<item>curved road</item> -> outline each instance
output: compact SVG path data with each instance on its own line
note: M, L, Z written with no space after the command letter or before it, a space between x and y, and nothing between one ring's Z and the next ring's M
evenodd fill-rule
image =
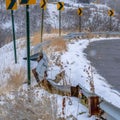
M93 67L94 66L96 68L97 72L105 78L114 88L115 89L120 92L120 40L106 40L102 41L97 41L90 43L90 44L84 51L86 54L87 52L87 57L91 62Z

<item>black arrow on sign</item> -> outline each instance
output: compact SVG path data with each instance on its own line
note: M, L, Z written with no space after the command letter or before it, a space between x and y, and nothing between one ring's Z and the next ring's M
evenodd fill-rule
M111 9L110 12L111 13L110 16L114 15L113 14L113 11Z
M16 2L16 0L11 0L11 2L9 6L8 5L8 9L12 9L14 5Z
M82 13L82 11L79 7L79 12L80 10L79 15L83 14Z
M58 2L60 6L61 7L57 10L61 10L63 7L62 3L60 2Z
M44 4L40 7L43 8L44 8L45 4L46 6L46 1L44 0L43 1Z
M20 4L27 4L29 0L21 0Z

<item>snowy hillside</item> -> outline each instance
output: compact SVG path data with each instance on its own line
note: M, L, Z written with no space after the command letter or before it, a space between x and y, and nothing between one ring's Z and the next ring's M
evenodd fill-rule
M48 93L41 88L32 87L36 84L36 83L32 76L32 85L33 86L29 87L25 84L25 86L23 83L26 78L26 63L22 59L26 54L25 45L25 41L21 40L18 40L17 43L18 63L14 64L13 48L12 43L6 45L0 49L0 53L6 52L4 53L6 54L0 54L0 61L3 66L0 67L1 71L0 78L1 76L0 83L1 88L0 91L1 95L0 96L0 118L1 120L5 118L7 120L7 119L12 120L17 120L26 119L24 118L31 120L35 119L39 119L46 120L49 116L49 120L59 120L63 118L66 118L66 120L79 119L92 120L96 118L94 117L88 117L88 110L82 105L80 103L79 99L75 98L68 97L56 95ZM54 64L48 69L53 69L50 73L52 72L54 78L54 74L58 73L60 69L58 66L54 66ZM62 102L65 97L65 102L66 106L64 109L64 113L63 115ZM53 53L48 53L49 58ZM55 54L59 56L61 54L59 53L54 53L55 56ZM70 100L72 103L72 105L69 105ZM19 89L17 90L16 86L18 86ZM5 61L1 60L5 58ZM53 77L50 74L49 77ZM32 65L36 63L31 63ZM23 78L19 76L24 76ZM11 79L11 75L12 73L12 77ZM18 74L17 78L16 74ZM32 114L28 114L31 113L32 111ZM49 47L48 50L50 49ZM4 88L9 88L7 89ZM72 111L77 111L75 112Z
M69 97L49 93L40 87L35 87L36 82L32 74L32 85L28 87L27 84L23 84L26 80L26 62L22 58L26 56L25 41L20 38L17 42L18 63L16 65L14 64L13 47L12 43L10 43L1 48L0 49L0 64L1 62L0 73L0 95L0 120L4 118L7 120L19 120L23 119L34 120L32 119L41 120L45 120L49 118L49 120L59 120L63 119L68 120L95 120L96 116L88 117L88 109L80 103L80 99L68 96ZM86 55L82 51L89 45L89 41L86 39L81 40L79 39L70 41L66 39L65 41L59 41L59 44L55 44L58 46L53 46L45 47L45 52L47 53L49 60L49 78L54 79L55 75L64 70L65 70L65 82L63 78L58 84L61 85L65 83L65 85L71 85L75 86L81 83L86 89L90 90L90 78L88 74L93 74L89 70L90 62L86 59ZM93 78L95 89L95 93L116 106L120 108L120 94L116 91L112 89L110 85L99 75L97 73L95 69L93 68L94 71ZM36 62L31 62L31 67L36 66ZM62 50L58 47L62 46L62 48L64 43L66 47ZM97 40L95 39L90 39L91 42ZM63 104L63 100L65 100L65 107ZM104 39L98 39L99 40L105 40Z
M20 73L18 72L20 72L20 68L21 70L23 66L24 69L24 63L22 59L22 57L25 53L25 49L21 49L23 45L24 46L25 45L25 41L21 40L20 39L17 43L17 54L19 55L18 58L18 64L15 64L14 57L14 53L13 48L14 50L13 46L13 42L9 43L11 44L6 45L1 48L0 49L0 59L1 63L0 70L0 77L1 75L0 85L1 87L5 85L3 84L6 84L7 81L10 80L10 74ZM14 71L15 70L17 71Z

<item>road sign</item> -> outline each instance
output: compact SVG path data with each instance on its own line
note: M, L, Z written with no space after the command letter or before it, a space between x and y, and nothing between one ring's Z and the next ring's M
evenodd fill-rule
M41 0L40 3L40 7L45 10L46 8L46 0Z
M57 10L59 10L63 11L64 9L64 2L58 2L57 5Z
M112 10L108 10L108 15L110 16L114 16L114 10L110 9Z
M29 5L36 4L36 0L19 0L19 4L24 5Z
M9 10L17 10L17 0L6 0L6 9Z
M83 9L82 8L78 8L77 12L79 16L82 16L83 14Z

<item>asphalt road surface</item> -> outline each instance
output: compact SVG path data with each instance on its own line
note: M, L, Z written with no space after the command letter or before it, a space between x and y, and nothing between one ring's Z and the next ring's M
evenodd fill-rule
M90 60L92 64L92 66L94 66L99 74L106 79L106 81L113 86L113 88L120 92L120 40L105 40L103 41L99 41L91 42L89 46L83 51L88 54L87 55L88 60Z

